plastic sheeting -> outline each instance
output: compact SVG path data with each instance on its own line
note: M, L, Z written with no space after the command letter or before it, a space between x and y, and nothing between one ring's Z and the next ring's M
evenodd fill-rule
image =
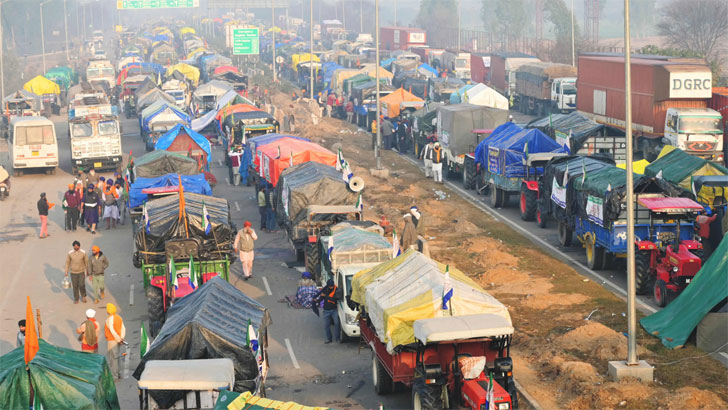
M229 259L234 260L235 256L232 246L236 230L230 218L229 206L227 200L209 196L185 192L185 212L187 216L186 225L184 219L180 218L179 195L174 194L147 202L147 212L149 216L149 232L146 231L142 217L135 231L135 239L136 250L158 254L149 254L148 263L163 263L167 260L164 254L165 244L168 239L189 237L200 240L199 259L204 261L209 260L222 259L220 253L227 254ZM202 223L202 205L204 201L211 223L211 231L209 235L205 233Z
M39 338L39 350L28 366L29 374L26 370L23 347L19 347L0 357L0 402L5 409L28 409L30 404L30 389L31 383L37 399L44 409L112 410L120 408L113 376L103 355L86 353L75 350L54 346Z
M198 164L194 159L183 155L163 150L157 150L148 153L134 160L134 176L138 178L154 178L169 174L194 175L199 173Z
M218 98L215 108L207 113L201 117L192 120L191 127L193 130L198 132L202 130L214 121L217 114L219 110L229 103L235 103L239 99L243 100L235 91L229 90L222 96Z
M567 149L537 129L527 129L511 135L505 138L494 137L486 139L487 147L487 161L485 165L490 173L501 175L509 178L526 176L526 168L525 161L527 157L526 150L527 149L528 154L543 153L568 153Z
M200 99L204 96L212 95L216 98L219 98L225 94L233 89L232 85L227 82L219 80L213 80L201 85L193 92L193 98Z
M723 175L728 175L728 170L720 165L686 153L676 148L671 151L661 156L645 168L645 174L651 176L655 176L662 171L662 178L674 184L687 191L693 191L692 184L692 178L696 176ZM712 205L716 192L710 187L705 186L698 192L694 192L698 201L704 204ZM718 193L722 192L721 188L718 188Z
M131 184L129 192L129 206L132 208L143 205L147 198L147 194L142 193L142 189L162 187L179 186L178 174L170 174L154 178L136 178L133 184ZM182 175L181 179L185 192L207 195L212 195L212 190L202 174L197 174L193 175Z
M282 134L272 133L247 139L244 149L243 155L241 160L240 173L244 183L247 183L250 168L254 166L254 158L257 146L267 144L281 139L285 137L297 139L304 141L311 141L307 138Z
M568 140L570 150L574 153L578 152L583 146L584 142L590 137L594 136L603 135L605 126L594 121L586 117L580 112L575 111L566 115L560 114L554 114L532 122L528 124L527 128L538 128L548 135L556 139Z
M303 405L289 401L285 401L273 400L252 395L251 393L245 392L241 394L234 392L228 392L226 391L218 396L218 400L215 405L214 410L234 410L238 409L253 410L328 410L328 407L313 407ZM232 405L234 407L228 407Z
M60 94L60 89L59 85L52 81L40 75L38 75L24 84L23 89L27 91L38 95L51 94Z
M450 283L453 289L453 295L448 304L449 310L442 310L442 299L444 286L446 282L446 266L431 259L414 250L409 250L397 258L356 274L353 279L351 300L365 307L367 313L380 341L386 345L388 352L394 353L396 347L415 343L413 327L414 320L446 316L460 316L487 313L496 314L510 321L509 312L504 305L484 290L464 273L453 267L449 269Z
M399 89L384 97L380 99L381 105L386 106L387 112L387 116L391 118L395 118L399 115L401 108L400 104L410 102L424 102L424 100L411 93L407 91L400 87Z
M350 227L344 229L334 230L333 235L333 247L332 256L337 252L348 252L360 250L371 250L392 248L392 245L383 236L376 232L368 231L354 227Z
M184 112L180 111L178 107L165 101L158 101L145 109L142 112L140 119L142 128L149 129L150 122L156 117L165 113L176 116L182 122L189 124L190 120L190 116Z
M478 106L469 104L459 104L457 105L450 105L441 107L438 111L437 118L437 132L438 138L444 149L448 149L453 156L457 156L471 152L477 146L476 136L471 131L477 129L492 129L508 120L508 111L494 108Z
M207 154L208 162L211 158L211 146L209 141L205 137L189 128L185 125L177 124L163 135L159 137L159 138L155 145L155 150L165 150L171 146L171 145L181 132L188 135L199 147L202 150Z
M178 360L228 358L234 361L235 369L235 392L256 391L259 373L258 363L253 353L246 344L249 319L259 338L260 345L264 346L263 334L271 322L269 314L265 307L219 277L214 277L192 293L179 300L168 310L166 321L134 372L133 377L139 380L148 360ZM186 391L151 391L149 393L162 408L167 408L183 397Z
M188 79L196 86L198 84L200 76L200 72L198 68L188 64L182 63L178 63L167 68L166 73L167 77L171 76L175 71L177 71L184 75Z
M292 164L296 165L308 162L317 162L331 167L335 166L337 158L336 154L321 146L315 143L292 138L283 138L264 145L258 145L256 149L256 157L255 162L256 168L260 171L262 165L262 175L264 179L274 186L276 186L281 173ZM341 173L339 174L341 180Z
M493 89L481 83L480 83L466 90L464 95L463 102L470 104L507 110L509 109L509 103L508 99Z
M722 239L720 244L683 292L667 306L661 310L640 320L640 324L648 333L658 337L667 348L679 348L683 346L692 332L705 315L712 310L715 306L728 297L728 235Z

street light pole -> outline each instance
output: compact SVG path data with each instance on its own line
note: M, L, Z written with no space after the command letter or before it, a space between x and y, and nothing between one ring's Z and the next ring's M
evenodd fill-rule
M572 0L571 3L571 27L572 59L572 66L575 66L575 37L574 16L574 0Z
M380 87L380 73L379 66L380 62L379 19L379 0L375 0L375 62L376 80L375 78L376 86L376 114L375 123L377 124L376 131L376 143L375 147L376 169L380 170L382 169L381 160L381 124L379 120L381 116Z
M42 58L43 74L47 73L46 72L46 65L45 50L44 33L43 10L43 5L53 0L46 0L48 1L41 2L39 6L40 12L40 24L42 52Z
M65 37L65 43L66 59L69 63L70 62L70 58L68 36L68 31L67 10L67 0L63 0L64 25Z
M458 18L458 33L457 46L458 44L457 50L460 51L461 47L461 0L458 0L457 8Z
M360 0L360 33L363 33L363 8L362 3L363 5L363 0Z
M4 88L4 65L3 58L5 50L3 30L2 23L2 4L8 1L6 0L4 1L0 1L0 100L4 99L5 95ZM1 111L4 112L4 103Z
M274 85L277 81L276 58L276 53L275 30L276 26L275 21L275 0L271 0L272 14L272 26L271 30L272 36L272 47L273 67L272 71L273 75L273 81Z
M310 94L312 101L314 98L314 81L313 58L313 35L314 29L313 6L313 0L310 0L310 51L310 56L309 60L310 66Z
M398 25L397 10L398 4L397 0L394 0L394 26L397 27Z

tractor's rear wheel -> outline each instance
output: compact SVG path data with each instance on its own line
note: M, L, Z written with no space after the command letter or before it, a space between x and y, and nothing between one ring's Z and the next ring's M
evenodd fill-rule
M635 251L635 275L636 293L642 295L648 292L651 279L652 279L650 261L650 252Z
M570 228L567 224L563 222L559 222L558 228L559 242L562 247L567 247L571 245L572 239L572 232Z
M383 395L388 394L393 392L394 388L394 384L391 377L381 363L374 352L372 352L372 379L375 391L378 395Z
M531 221L535 218L537 210L537 193L527 188L525 184L521 186L520 198L519 202L520 208L520 215L522 220L527 221Z
M152 337L156 337L164 322L164 302L162 289L150 285L146 290L148 309L150 328L150 333Z
M494 208L499 208L503 206L504 202L504 191L496 186L494 183L491 183L489 189L490 198L489 196L490 206Z
M317 243L313 243L307 242L305 246L305 262L306 270L312 274L317 284L320 280L320 266L321 260L319 248Z
M470 160L466 157L464 166L463 177L463 185L466 190L474 189L476 185L476 167L474 161Z
M413 383L412 388L412 405L414 410L439 410L443 409L443 404L441 394L442 387L437 385L427 385L423 378L416 378Z
M586 247L587 265L590 269L594 270L598 270L602 269L604 258L604 254L605 252L603 247L597 245L594 238L590 238L587 242Z
M656 304L660 307L665 307L667 303L667 295L668 297L667 289L665 281L661 279L656 279L654 286L654 299Z

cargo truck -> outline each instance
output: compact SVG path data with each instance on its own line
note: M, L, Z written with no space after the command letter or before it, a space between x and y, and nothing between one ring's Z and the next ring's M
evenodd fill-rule
M707 107L712 95L712 74L710 69L702 60L657 56L634 55L631 61L632 83L632 124L635 148L647 161L654 161L664 145L673 145L691 154L719 163L724 162L723 145L724 132L720 113ZM588 53L579 56L577 88L577 110L600 123L624 129L625 125L624 58L613 54Z
M422 46L426 44L426 32L424 29L408 27L380 27L380 41L382 46L387 50L406 50L411 47Z
M541 62L537 57L522 53L517 53L500 52L496 53L492 53L490 57L490 62L491 66L488 75L487 84L508 98L515 92L516 82L515 71L523 64L537 62Z
M723 143L724 165L728 165L728 143L725 131L728 126L728 87L714 87L712 90L712 97L709 103L709 108L715 110L721 114L723 119L722 123L722 127L724 131L723 138Z
M520 112L540 117L553 113L564 113L573 111L576 107L576 77L577 71L576 67L562 64L543 62L532 62L520 66L515 72L516 84L514 99L514 104Z
M441 66L441 68L449 70L455 73L455 77L464 81L471 81L471 68L470 53L466 52L458 52L456 53L447 51L441 54L439 59Z
M90 83L104 83L108 85L108 90L113 89L116 84L116 77L113 65L107 60L94 60L89 62L86 71L86 80Z
M91 169L102 170L110 170L119 168L122 160L121 143L121 129L116 106L110 104L104 95L95 91L77 94L69 105L69 131L72 168L74 173L80 168L87 170Z

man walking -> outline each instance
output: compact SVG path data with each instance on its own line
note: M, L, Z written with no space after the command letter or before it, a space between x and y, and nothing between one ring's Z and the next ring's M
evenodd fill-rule
M41 224L39 236L42 239L49 236L47 229L47 220L49 208L49 204L46 197L46 193L44 192L40 194L40 198L37 203L37 207Z
M433 177L434 181L443 184L442 178L443 156L444 156L439 142L435 142L433 149L430 152L430 158L432 162L432 169Z
M103 299L105 290L105 281L104 277L105 269L108 268L109 264L107 257L101 252L98 246L94 245L92 248L92 255L88 260L88 270L91 277L92 288L94 289L95 303L99 304L99 299Z
M87 225L86 230L94 234L96 233L96 226L98 222L101 206L101 201L100 196L96 192L93 184L90 184L83 198L85 220Z
M393 133L394 133L392 124L388 119L383 119L381 127L381 133L383 137L383 144L385 150L392 150L392 143Z
M263 231L266 231L267 209L266 205L267 201L265 192L265 188L261 187L261 188L258 192L257 198L260 216L260 229Z
M82 296L82 302L86 303L85 277L88 272L88 266L89 262L85 251L80 248L80 242L74 241L72 245L74 249L68 252L65 264L65 276L68 277L70 272L73 290L74 300L74 304L78 304L79 294Z
M410 211L413 217L413 222L416 229L417 235L420 236L425 237L425 223L422 214L419 210L417 206L411 206Z
M117 313L117 307L109 302L106 307L107 317L105 324L105 336L107 343L107 351L106 356L112 376L119 381L122 377L121 370L121 362L120 345L124 342L126 330L122 319Z
M76 231L80 213L81 199L79 192L75 188L75 184L68 184L68 190L64 195L64 202L66 209L66 226L69 231Z
M402 246L402 250L405 251L411 248L416 250L417 242L417 235L416 228L412 220L412 213L408 213L403 216L404 221L404 225L402 233L402 237L401 242Z
M432 164L431 153L434 147L432 139L428 139L428 143L425 146L421 152L421 157L423 158L425 167L425 176L428 178L432 177Z
M81 352L98 353L98 338L99 326L95 319L96 312L93 308L86 310L86 320L76 329L76 333L80 335L81 347Z
M275 232L277 229L274 207L275 192L272 186L266 186L266 227L269 233Z
M244 221L244 228L237 233L234 242L234 250L239 253L239 257L241 261L243 269L244 277L246 281L252 277L252 271L254 256L254 241L258 239L256 234L252 227L251 221Z
M321 291L314 301L317 304L323 300L323 316L325 333L326 339L325 344L328 344L332 342L332 336L330 327L332 323L334 327L334 338L337 342L340 342L340 323L337 311L337 302L341 297L341 293L334 284L333 279L328 279L326 286Z

